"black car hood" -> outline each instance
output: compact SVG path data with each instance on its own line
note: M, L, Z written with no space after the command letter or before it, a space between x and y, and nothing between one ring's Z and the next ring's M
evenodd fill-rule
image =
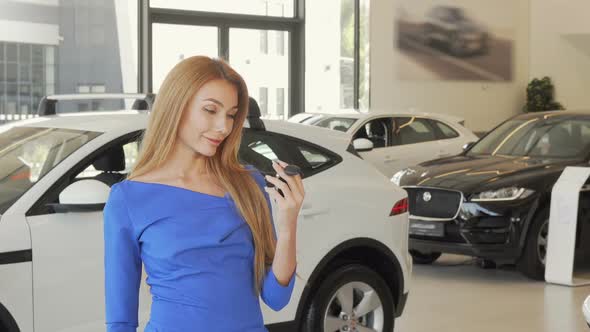
M510 186L523 186L531 189L540 190L553 185L566 166L574 166L583 164L583 160L577 159L547 159L524 157L490 156L465 156L461 155L453 157L426 162L406 170L400 181L400 186L414 186L437 187L458 190L466 193L470 193Z

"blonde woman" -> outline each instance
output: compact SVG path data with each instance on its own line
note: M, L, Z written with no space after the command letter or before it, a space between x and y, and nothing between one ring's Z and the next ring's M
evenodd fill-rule
M106 325L109 332L135 332L138 325L138 296L143 262L152 296L151 316L145 331L172 332L203 331L265 331L258 296L271 308L278 311L288 303L294 285L297 217L304 197L304 189L300 176L287 176L284 171L285 163L272 163L277 173L286 183L275 177L266 177L275 188L266 187L264 176L252 167L241 165L237 156L243 124L247 116L249 99L247 89L242 77L223 61L198 56L186 59L176 65L167 76L158 93L143 140L138 162L127 179L114 185L104 210ZM270 198L276 201L277 228L275 233L270 208Z

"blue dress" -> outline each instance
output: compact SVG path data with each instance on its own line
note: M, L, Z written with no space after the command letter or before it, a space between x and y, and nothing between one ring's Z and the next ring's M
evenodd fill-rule
M138 299L143 262L147 275L147 282L151 287L152 302L150 319L144 331L157 332L217 331L224 332L260 332L267 331L264 325L259 299L254 290L254 251L252 234L247 224L239 214L229 194L222 197L205 194L169 185L125 180L114 185L104 210L106 332L136 332L138 324ZM289 302L294 284L294 273L286 287L280 284L270 268L265 276L260 296L269 307L276 311L280 310ZM261 189L265 186L264 178L259 172L249 168ZM267 200L270 206L268 194L263 191Z

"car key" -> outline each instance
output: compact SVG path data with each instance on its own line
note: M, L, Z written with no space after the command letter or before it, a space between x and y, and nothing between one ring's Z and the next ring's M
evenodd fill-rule
M301 170L298 166L294 165L287 165L284 169L285 173L289 176L294 176L298 174L301 174ZM266 183L267 187L271 188L275 187L274 184L273 184L268 181L266 181ZM283 192L279 189L278 188L278 193L283 197L284 197ZM279 179L288 185L286 180L280 177L278 177Z

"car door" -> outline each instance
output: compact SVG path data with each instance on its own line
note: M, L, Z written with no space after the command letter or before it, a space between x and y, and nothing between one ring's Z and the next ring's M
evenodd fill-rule
M358 153L362 158L370 163L382 173L388 175L390 172L391 165L396 163L398 158L391 146L392 117L380 117L378 118L370 119L360 126L354 134L353 139L363 138L371 140L374 146L372 150Z
M426 118L415 117L394 117L395 128L392 133L392 144L395 156L394 161L390 163L387 175L391 177L399 170L430 160L440 158L439 147L435 130Z
M50 208L40 208L31 212L27 217L32 239L33 257L33 275L35 332L73 332L96 332L105 330L104 307L104 271L103 216L102 209L97 211L60 213ZM41 199L46 202L59 203L59 194L67 185L81 179L111 177L115 179L121 179L135 161L138 147L138 142L125 140L100 149L96 154L81 162L72 169L70 174L65 174ZM106 158L125 158L125 170L118 170L112 173L96 170L92 164L114 151L123 151L124 156L111 156ZM146 286L143 282L140 294L140 326L143 330L149 314L149 295ZM112 148L118 145L121 149Z
M297 269L299 275L309 275L315 266L310 266L305 262L314 261L314 257L323 253L305 251L305 240L317 238L318 228L317 222L330 213L329 206L331 198L327 195L316 195L322 184L314 175L330 168L341 161L341 157L325 149L308 142L289 136L268 131L259 131L245 128L239 153L239 157L242 163L251 165L266 175L273 175L277 174L271 166L272 161L280 160L301 167L306 194L298 220L297 229L297 260L298 264ZM290 302L285 308L278 312L273 311L261 302L265 325L294 320L298 305L306 280L297 280ZM272 202L274 213L276 209Z

